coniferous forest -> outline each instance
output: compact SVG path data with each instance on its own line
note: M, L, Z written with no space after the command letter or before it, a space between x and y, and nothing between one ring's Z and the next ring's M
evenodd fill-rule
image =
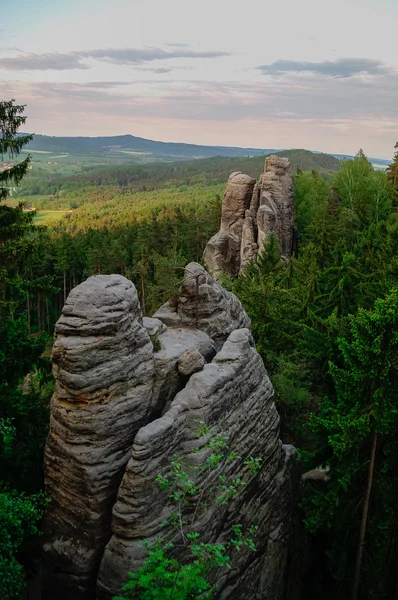
M238 278L223 277L222 284L237 295L251 319L254 339L274 386L283 442L297 446L303 474L322 466L323 479L316 484L304 484L299 500L308 562L305 577L305 599L398 598L398 270L398 151L386 171L375 170L361 149L354 159L342 161L301 151L290 154L295 190L295 253L289 261L282 260L278 242L272 235L258 259ZM223 192L229 173L239 169L251 175L259 174L265 158L217 158L177 163L77 166L50 175L21 151L29 148L29 136L21 136L25 122L24 106L0 101L0 155L12 164L0 173L0 599L18 600L39 567L40 523L46 503L43 487L43 455L49 424L49 402L54 389L50 355L54 327L69 292L90 275L120 273L135 283L144 314L149 316L179 289L182 267L191 261L201 262L206 241L218 230ZM55 220L42 223L39 213L26 207L63 213Z

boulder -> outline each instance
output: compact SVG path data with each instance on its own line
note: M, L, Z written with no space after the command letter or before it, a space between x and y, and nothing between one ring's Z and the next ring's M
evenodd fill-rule
M194 373L200 371L204 366L206 361L202 354L195 349L193 347L192 349L185 351L180 357L178 361L178 371L181 375L189 377Z
M165 330L165 326L164 325L159 319L147 317L143 317L142 322L143 326L147 331L149 336L152 337L156 336L164 330Z
M192 328L182 328L180 327L172 328L164 326L164 331L158 335L157 341L160 347L154 354L154 374L152 404L152 408L155 414L159 415L163 411L168 408L178 391L185 385L179 369L179 363L182 357L188 352L198 353L203 359L210 361L214 356L216 352L214 343L205 332Z

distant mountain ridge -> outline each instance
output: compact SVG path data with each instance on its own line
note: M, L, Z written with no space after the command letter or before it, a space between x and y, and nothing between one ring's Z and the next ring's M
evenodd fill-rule
M70 154L78 156L99 156L111 158L142 159L173 161L199 159L217 157L235 158L244 157L257 157L282 152L309 152L308 150L300 149L252 148L221 146L211 146L183 143L157 141L135 136L128 134L116 136L84 137L63 137L34 134L34 139L26 147L27 151L57 154ZM339 160L351 159L354 155L343 154L323 153L319 151L312 151L312 154L319 154L323 156L332 156ZM391 160L369 157L369 162L383 168L389 164Z
M207 158L217 156L231 157L248 156L259 156L268 154L278 151L277 149L264 149L215 146L205 146L193 144L156 141L134 136L129 134L109 137L57 137L35 134L33 140L27 147L28 151L67 153L78 155L96 155L117 156L121 154L150 154L158 158L165 158L177 160L182 160L192 158Z

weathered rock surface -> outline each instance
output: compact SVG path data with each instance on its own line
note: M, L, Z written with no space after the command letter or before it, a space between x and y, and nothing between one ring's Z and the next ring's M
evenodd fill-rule
M249 262L254 259L261 250L265 240L273 232L280 241L282 255L286 257L291 256L293 240L294 204L292 179L289 173L290 165L288 159L273 155L266 158L264 171L261 175L258 183L243 173L232 173L229 178L223 201L220 229L209 241L204 252L204 262L215 279L219 278L222 273L235 275L243 273Z
M52 399L50 433L46 448L45 462L47 495L51 498L44 524L44 550L46 558L46 585L55 598L91 598L103 549L111 534L111 511L126 464L131 454L132 443L139 428L148 421L154 370L152 344L146 331L140 323L140 306L135 288L131 282L119 275L99 276L90 278L71 292L56 327L56 335L53 350L53 371L56 381L56 391Z
M212 270L213 276L218 277L223 272L239 272L242 234L246 210L249 208L255 183L255 180L241 172L235 172L230 175L223 200L220 230L216 235L211 238L206 247L204 257L206 264L213 266Z
M154 354L155 371L153 385L152 410L157 414L169 406L174 397L180 389L184 386L185 382L181 376L178 366L180 360L187 352L194 351L198 353L203 359L210 361L216 353L214 343L206 333L200 330L183 328L170 328L164 326L164 331L158 335L157 340L160 347Z
M195 327L206 333L214 342L217 350L221 349L222 345L230 333L236 329L250 327L250 321L240 302L235 295L227 291L211 277L201 265L193 262L188 264L185 268L185 276L177 299L166 303L153 315L169 327Z
M161 522L172 517L168 498L169 492L161 493L155 479L158 474L168 475L173 454L183 457L187 465L195 466L204 462L208 452L195 453L205 442L197 435L198 419L210 426L212 436L222 432L228 439L229 450L240 456L237 461L229 462L225 460L213 471L204 470L197 485L208 489L216 485L220 473L249 481L227 506L213 501L208 511L199 518L195 530L200 533L202 541L223 543L229 538L231 527L239 514L239 522L260 527L253 539L259 551L254 555L248 550L237 553L232 558L232 569L219 574L220 598L252 599L258 594L263 598L282 598L284 586L282 574L287 555L290 520L288 516L293 500L292 491L297 480L293 477L294 463L292 447L283 447L278 438L279 419L273 400L273 389L260 357L254 348L250 332L246 329L233 331L213 362L191 377L185 389L177 394L168 412L161 418L142 428L135 438L132 455L127 467L113 512L113 535L105 550L98 579L98 598L108 600L124 584L126 571L138 569L143 559L143 539L154 540L159 537L176 542L176 531L174 527L162 527ZM250 456L262 457L262 467L254 477L245 463Z
M164 325L159 319L147 317L143 317L142 322L143 325L147 331L150 337L155 336L156 336L165 329Z
M196 372L200 371L204 366L206 361L202 355L196 349L192 348L193 349L188 350L182 354L178 361L178 372L185 376L189 376Z
M198 263L189 263L177 300L164 304L153 320L142 318L134 285L122 276L93 276L71 292L57 325L53 356L57 385L51 408L51 429L46 451L46 490L51 500L45 517L44 538L45 562L44 566L45 586L49 600L109 600L126 581L128 572L140 567L145 557L141 541L158 537L176 541L176 529L160 525L172 513L167 492L161 492L154 478L169 473L171 456L176 452L191 466L203 463L210 452L203 446L215 436L227 436L229 448L238 458L230 462L226 458L213 470L201 471L199 477L207 490L217 485L221 473L248 481L227 505L216 503L197 519L197 528L204 542L226 542L234 523L259 526L254 541L258 551L243 550L232 555L232 568L218 574L219 598L284 600L285 576L289 550L292 512L299 480L293 448L282 445L278 437L279 418L273 400L273 389L249 330L250 322L237 297L224 290ZM253 475L245 461L252 456L262 459L260 471ZM198 419L207 423L210 432L204 437L198 435Z
M265 170L262 176L260 187L261 191L260 198L260 206L265 205L269 206L275 214L275 232L280 241L281 245L282 255L286 257L290 256L292 251L293 237L294 209L294 203L292 179L289 173L290 167L290 163L288 159L272 155L268 157L265 162Z

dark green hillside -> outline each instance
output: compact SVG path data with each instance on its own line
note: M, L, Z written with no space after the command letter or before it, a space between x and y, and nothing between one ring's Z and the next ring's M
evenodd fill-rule
M290 161L293 172L299 169L302 171L314 170L321 174L326 172L337 171L340 165L340 161L332 155L324 153L316 153L303 149L294 149L290 150L286 150L276 153L279 156L287 157Z
M193 185L212 186L226 183L230 174L235 171L242 171L257 179L264 168L264 156L255 157L216 157L191 161L167 162L160 161L149 164L139 164L135 163L116 165L89 166L82 164L74 166L75 171L59 169L57 164L45 164L41 162L33 162L33 170L27 175L18 191L18 197L42 195L60 197L65 200L72 195L78 194L78 205L82 203L81 193L100 186L114 186L118 188L128 188L129 192L134 191L150 191L156 189ZM313 153L306 150L286 150L276 154L289 158L294 173L298 168L303 171L312 170L323 176L330 172L338 170L340 162L330 155ZM52 204L56 198L52 197L48 199ZM65 207L69 208L70 203L66 202Z

